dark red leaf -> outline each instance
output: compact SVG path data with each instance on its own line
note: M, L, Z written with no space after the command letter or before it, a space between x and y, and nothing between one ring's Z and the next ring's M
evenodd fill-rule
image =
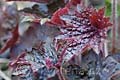
M60 16L61 16L68 13L68 8L66 6L65 8L57 10L53 15L52 19L51 17L51 22L55 24L62 24L63 23L60 18Z
M76 5L81 3L81 0L69 0L69 1L66 5L66 7L70 8L74 6L78 6Z
M70 2L74 5L80 4L81 0L70 0Z
M92 25L99 29L103 29L108 27L112 25L111 24L109 21L109 18L105 17L104 14L105 8L102 8L97 11L96 9L94 12L93 11L90 17L90 19L91 25Z
M14 46L17 41L19 37L18 28L18 24L14 30L13 30L12 34L12 38L8 40L4 46L0 49L0 55L2 53L9 48L13 46Z

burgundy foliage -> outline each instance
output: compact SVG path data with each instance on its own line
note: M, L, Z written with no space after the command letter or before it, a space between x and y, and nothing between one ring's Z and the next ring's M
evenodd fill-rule
M88 7L89 8L82 8L81 11L77 11L77 9L74 13L70 13L69 10L69 8L65 7L66 8L61 9L57 11L56 11L51 20L52 23L53 21L53 24L59 24L62 34L63 35L59 36L59 39L61 39L65 40L69 43L68 41L70 41L70 43L67 48L64 55L64 59L70 60L73 56L78 54L79 53L85 52L83 51L89 48L91 48L95 49L95 52L97 49L97 53L101 53L99 52L101 51L103 46L102 45L102 44L106 38L107 36L107 31L111 25L110 21L109 23L109 18L105 17L104 14L104 8L100 9L97 11L96 9Z
M4 53L8 48L10 49L10 53L12 54L13 61L11 61L10 65L13 69L13 74L21 77L21 79L26 80L35 80L37 75L38 80L45 80L52 77L56 74L58 74L59 78L63 80L63 76L61 74L61 67L64 63L69 61L76 55L81 55L83 52L92 48L93 49L99 54L102 50L103 44L107 37L107 32L109 29L111 25L109 18L104 16L105 7L98 10L92 7L87 7L81 6L81 0L67 0L64 2L68 2L65 6L64 8L61 8L56 11L49 20L45 21L44 22L44 18L34 15L23 12L24 13L20 12L15 16L14 16L17 22L10 32L12 33L10 38L7 41L2 47L0 50L0 54ZM55 0L6 0L9 1L29 1L34 2L45 3L49 4ZM3 13L7 19L9 14L11 19L10 9L7 13L7 10L6 12L4 11ZM19 32L21 28L20 27L26 28L24 32L22 34ZM29 18L27 20L24 16L22 21L21 17L26 15L26 13ZM4 18L0 17L0 21ZM22 25L24 24L25 26L20 26L20 24ZM0 30L2 28L1 24L0 26ZM43 24L41 24L43 20ZM26 25L26 23L27 24L27 28Z

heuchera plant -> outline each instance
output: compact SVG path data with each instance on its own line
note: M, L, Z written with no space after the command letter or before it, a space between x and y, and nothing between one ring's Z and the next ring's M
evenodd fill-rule
M43 24L45 25L40 24L40 21L36 19L32 20L31 22L33 25L32 26L39 27L35 30L39 31L34 34L35 36L37 33L37 38L40 38L34 41L43 42L41 43L43 44L36 48L32 48L32 50L30 51L25 50L18 56L16 60L12 61L10 64L10 66L14 68L13 70L13 74L21 77L21 79L26 80L31 80L35 79L36 76L38 76L39 80L46 80L58 74L59 78L62 80L64 79L61 73L60 69L62 65L64 62L68 62L70 60L76 55L80 55L87 49L93 48L96 52L96 53L100 54L101 53L104 41L105 40L107 36L107 32L112 23L109 22L109 18L104 16L104 12L105 8L102 8L98 10L92 7L88 7L80 6L80 0L69 0L67 5L63 8L58 9L53 15L50 20L47 21ZM10 39L6 44L6 46L1 49L0 52L0 53L4 52L9 46L9 48L16 44L17 41L20 36L18 31L18 24L15 29L15 31L13 31L13 38ZM50 29L43 29L46 28L51 28L51 25L55 27L52 28L58 27L60 31L62 33L52 37L51 38L52 32L50 36L47 32L44 31L48 30L52 30ZM39 3L45 2L49 2L49 0L6 0L9 1L28 1L41 2ZM59 42L64 43L65 41L65 44L60 45ZM42 39L42 38L44 34L44 39ZM47 25L47 27L43 27L46 25ZM34 45L33 45L30 47L34 47Z
M57 38L69 41L71 41L67 43L70 43L66 49L64 56L64 59L69 60L74 56L72 55L76 55L80 53L84 52L85 49L91 48L95 49L96 53L100 53L101 50L102 52L102 46L103 48L102 44L106 38L107 36L107 31L111 25L110 21L109 23L109 18L104 16L104 8L97 10L93 8L88 7L86 8L81 8L80 6L81 10L80 11L76 9L73 13L69 12L69 8L68 7L64 7L66 8L60 9L54 13L53 18L52 16L51 22L54 24L58 24L60 27L62 34Z

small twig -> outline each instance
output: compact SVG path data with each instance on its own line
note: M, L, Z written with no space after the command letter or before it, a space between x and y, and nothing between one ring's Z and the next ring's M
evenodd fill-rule
M114 54L116 50L115 49L116 37L116 31L117 33L116 29L117 25L116 24L117 20L116 22L117 17L116 12L117 12L116 7L117 9L117 0L112 0L112 15L113 23L112 36L112 53Z

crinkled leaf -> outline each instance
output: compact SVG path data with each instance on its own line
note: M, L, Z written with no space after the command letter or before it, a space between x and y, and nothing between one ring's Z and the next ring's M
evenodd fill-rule
M118 73L120 70L120 63L114 58L112 57L114 56L110 56L106 58L103 62L103 69L101 71L100 76L102 80L109 80L110 79L115 75L120 74ZM117 56L119 56L118 54Z
M11 4L13 5L5 5L3 10L3 7L1 7L0 11L1 9L0 16L1 14L0 21L1 25L0 23L1 32L1 36L0 37L1 41L4 40L2 41L6 40L7 41L2 47L0 50L0 53L2 53L6 50L11 47L15 44L17 40L19 35L18 34L18 27L17 23L18 25L18 20L19 20L17 8L16 4Z
M32 49L31 53L30 51L26 53L20 54L22 55L18 57L17 60L13 61L10 63L11 67L15 68L14 69L13 71L14 75L19 75L21 78L26 77L28 76L28 78L32 78L30 76L29 77L27 72L27 74L25 73L29 70L32 70L30 74L32 74L37 73L39 78L44 80L45 79L51 77L52 77L56 74L54 66L51 65L55 65L56 61L57 63L57 58L56 53L52 47L52 46L47 44L47 43L44 44L40 46L40 47L46 50L44 51L46 52L42 51L40 50L42 49ZM36 75L32 75L35 77L36 77Z
M112 24L105 18L107 17L104 17L103 12L104 14L104 9L101 9L97 11L96 9L92 8L86 8L80 11L74 11L76 12L71 14L68 10L67 12L69 13L59 15L62 11L62 9L57 11L57 15L56 13L55 17L56 15L60 17L59 20L59 21L65 23L60 25L61 27L60 29L63 34L64 35L59 36L59 39L68 40L66 39L72 40L72 43L68 42L69 43L70 43L67 48L65 52L65 57L64 55L65 62L67 59L67 61L71 59L73 56L78 54L84 52L85 49L90 48L96 48L96 50L99 50L95 53L100 53L100 51L102 47L103 46L101 46L103 42L106 37L107 34L106 33L108 29L108 24ZM63 9L64 11L64 8ZM53 16L54 18L54 15ZM55 24L55 21L54 22Z
M38 46L40 46L40 41L47 42L46 40L49 38L54 39L54 37L60 34L59 28L58 28L54 26L49 26L49 24L46 24L40 25L40 23L31 23L31 24L27 31L21 36L20 37L19 42L14 45L11 49L11 53L15 55L17 55L21 53L23 51L27 49L27 50L31 50L32 48L33 47L37 45ZM48 32L49 31L51 32Z

